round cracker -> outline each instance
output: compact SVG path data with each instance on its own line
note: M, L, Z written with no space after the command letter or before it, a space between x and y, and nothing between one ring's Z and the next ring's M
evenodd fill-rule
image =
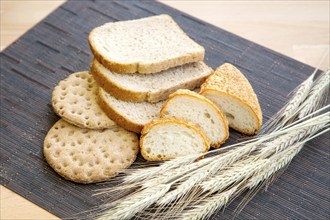
M61 117L65 120L79 127L83 128L98 129L102 129L109 128L115 125L115 124L102 110L97 103L97 93L99 87L92 76L86 71L71 74L69 77L61 81L54 89L52 96L52 105L55 112Z
M118 172L130 166L135 160L139 150L137 134L128 131L118 126L102 130L93 130L80 128L70 124L61 118L49 131L44 142L44 155L48 163L55 171L66 179L81 183L91 183L104 181L118 174Z

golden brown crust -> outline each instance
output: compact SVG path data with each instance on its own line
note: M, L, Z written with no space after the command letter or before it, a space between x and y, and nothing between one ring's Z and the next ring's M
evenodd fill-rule
M88 38L88 42L91 50L96 60L97 60L104 66L110 70L119 73L131 73L148 74L160 72L169 68L181 65L188 63L201 61L204 59L205 49L199 45L201 51L192 53L188 53L183 56L171 58L169 59L153 63L148 63L150 64L140 62L132 63L126 64L128 63L121 63L111 60L104 56L97 50L93 40L95 33L99 27L95 27L90 33ZM167 16L175 26L177 26L182 33L183 34L189 37L177 24L169 15L161 15L163 16Z
M98 68L96 62L98 62L94 59L91 64L90 69L90 71L94 78L102 88L116 98L124 101L133 102L143 102L147 100L147 92L137 92L129 90L122 86L117 84L108 77Z
M161 101L167 99L169 94L175 91L180 88L193 89L200 86L204 82L208 75L214 72L212 69L204 64L209 70L207 75L199 78L192 79L188 82L182 82L169 88L165 89L161 89L158 91L136 91L128 89L122 85L117 83L110 78L100 69L99 65L100 65L96 59L93 59L90 66L90 72L93 76L95 80L104 90L116 98L124 101L131 102L148 102L152 103Z
M229 137L229 130L228 123L227 119L223 113L218 107L218 106L208 99L207 98L192 91L186 90L179 90L169 96L169 98L166 102L162 108L160 112L160 116L161 118L164 117L164 111L173 99L174 98L177 96L186 96L194 98L198 100L206 103L210 105L216 112L222 120L225 125L226 129L226 134L224 139L218 142L214 143L211 142L211 147L216 148L217 148L226 141Z
M116 111L117 110L113 109L109 103L107 103L107 99L102 89L99 89L98 98L98 103L103 111L107 114L108 117L112 119L115 123L124 128L130 131L132 131L136 133L140 133L144 125L143 124L139 124L135 122L131 121L127 118L123 117L121 113Z
M201 136L203 140L205 149L204 149L202 153L206 152L209 150L210 146L209 140L204 132L200 129L194 124L192 122L181 119L180 119L172 117L168 118L163 118L154 120L144 126L141 132L140 143L140 151L143 158L149 161L159 161L172 159L174 158L164 157L159 158L157 157L153 158L148 156L148 154L144 151L143 144L144 138L153 127L160 124L166 124L170 123L175 124L186 127L193 130Z
M92 41L90 40L91 36L90 34L89 41L90 48L96 60L99 62L105 67L114 72L119 73L128 74L126 73L148 74L157 73L168 69L177 66L183 65L189 63L198 62L204 60L204 53L191 53L181 57L177 57L163 61L154 64L132 63L128 64L120 63L110 60L105 57L95 49Z
M91 51L93 54L95 58L99 62L104 66L112 71L116 72L117 73L136 73L137 71L138 65L137 63L125 64L120 63L110 60L106 58L100 53L95 49L94 43L92 40L92 38L96 28L94 29L93 29L89 36L88 41Z
M231 97L237 100L241 103L247 107L252 110L255 115L258 122L258 126L254 133L250 133L245 131L239 131L245 133L251 135L256 133L260 128L262 123L262 113L258 99L250 83L240 71L234 66L228 63L225 63L216 69L215 73L210 76L201 87L200 94L204 94L208 91L214 91Z

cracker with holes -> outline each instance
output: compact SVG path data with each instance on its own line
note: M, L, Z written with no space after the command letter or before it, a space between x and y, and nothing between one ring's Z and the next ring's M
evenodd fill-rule
M139 150L137 134L128 131L118 126L102 130L93 130L77 127L68 123L61 118L49 131L44 142L44 156L51 167L58 173L66 179L81 183L91 183L104 181L118 174L118 172L130 166L135 160Z
M54 89L52 96L52 105L55 112L61 117L68 122L82 128L98 129L102 129L109 128L116 125L100 108L96 101L96 95L98 90L98 86L91 75L86 71L71 74L69 77L61 81Z

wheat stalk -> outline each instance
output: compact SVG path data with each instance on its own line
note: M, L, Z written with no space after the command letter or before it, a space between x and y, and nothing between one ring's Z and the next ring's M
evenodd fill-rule
M190 172L189 178L182 182L173 190L169 192L161 199L156 203L159 205L163 205L167 204L184 195L188 192L198 183L202 181L209 176L215 174L220 168L221 170L221 166L219 166L216 160L214 161L213 159L213 162L208 164L209 165L199 168L197 172L191 173Z

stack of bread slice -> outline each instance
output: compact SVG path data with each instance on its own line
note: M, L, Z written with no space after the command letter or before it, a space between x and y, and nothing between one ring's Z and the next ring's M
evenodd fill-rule
M119 125L128 130L139 133L145 125L155 119L159 118L159 112L166 99L174 92L179 89L193 89L200 86L213 71L203 62L204 54L204 48L188 37L185 33L174 21L169 15L159 15L151 17L128 21L108 23L94 29L89 36L89 42L91 50L94 55L94 59L91 63L90 71L96 81L100 86L98 98L99 105L108 116Z
M208 151L210 147L217 148L229 138L229 126L245 134L253 134L260 129L262 119L260 105L251 85L241 72L230 64L221 65L215 72L203 62L204 56L204 48L187 36L168 14L151 17L128 21L123 21L105 24L92 30L89 36L89 45L94 56L89 71L73 73L56 86L52 94L52 105L54 110L61 118L49 131L44 142L44 154L47 161L55 171L67 179L82 183L100 182L108 179L133 163L140 149L143 157L147 160L165 160L189 154L199 154ZM139 141L137 136L141 134Z

